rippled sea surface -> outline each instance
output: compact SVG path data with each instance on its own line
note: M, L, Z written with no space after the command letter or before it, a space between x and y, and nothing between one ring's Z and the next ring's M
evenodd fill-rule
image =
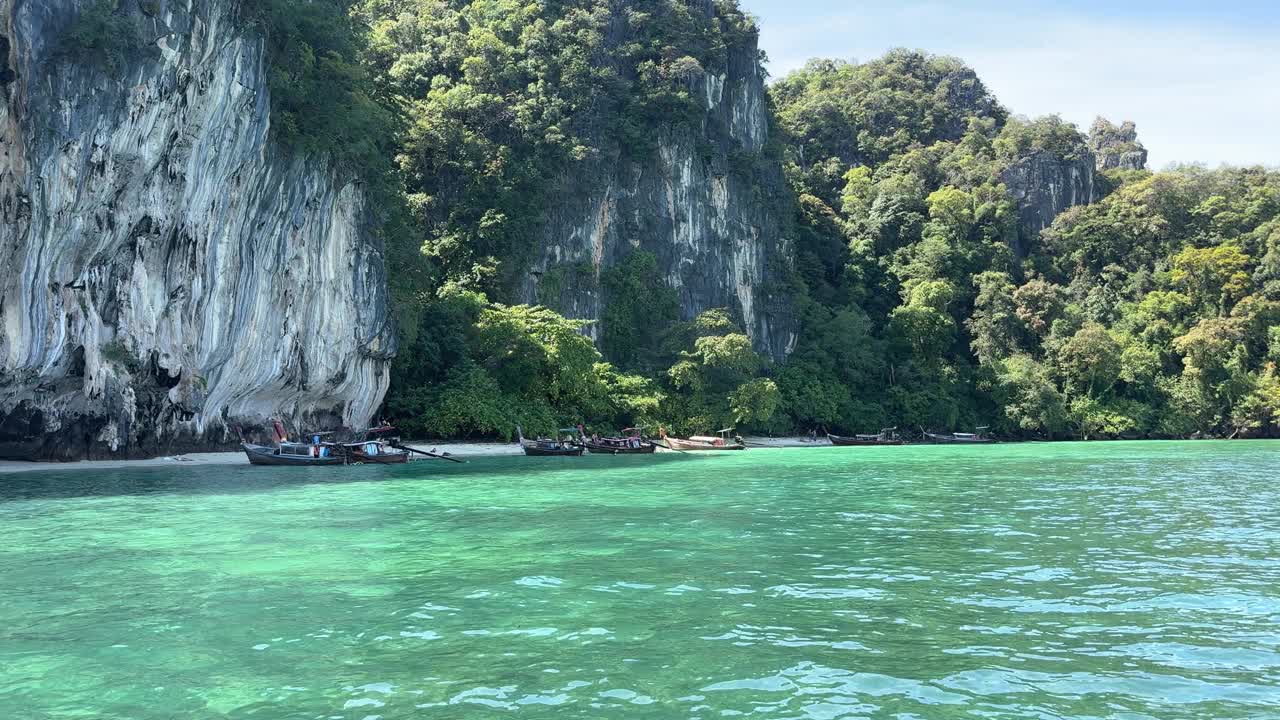
M1280 691L1280 443L1017 444L987 447L821 448L639 458L510 458L391 467L317 468L209 467L0 475L0 718L333 718L719 718L1279 718Z

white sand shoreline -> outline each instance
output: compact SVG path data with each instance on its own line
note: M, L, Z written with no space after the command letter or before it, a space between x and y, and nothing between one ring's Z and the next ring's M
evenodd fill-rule
M217 452L213 453L190 453L181 455L132 460L90 460L67 462L0 461L0 475L36 471L49 471L54 472L73 471L111 470L134 467L143 468L178 466L247 465L248 461L242 452ZM447 453L458 458L516 456L521 455L521 448L515 443L485 442L412 441L404 443L409 447L420 450ZM757 449L824 446L828 444L824 439L813 443L802 437L770 438L746 437L746 441Z

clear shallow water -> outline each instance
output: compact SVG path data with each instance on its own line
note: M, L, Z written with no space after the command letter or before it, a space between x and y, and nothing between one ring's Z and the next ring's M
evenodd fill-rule
M1128 443L939 447L760 450L722 455L489 460L343 469L216 467L0 475L0 718L334 718L710 718L749 715L777 718L1280 718L1280 443Z

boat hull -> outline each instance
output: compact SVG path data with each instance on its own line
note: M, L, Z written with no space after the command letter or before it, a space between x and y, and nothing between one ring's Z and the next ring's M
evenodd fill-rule
M347 461L342 457L314 457L276 454L275 448L252 445L245 443L242 447L251 465L278 466L322 466L343 465Z
M673 438L668 437L664 440L668 449L680 451L734 451L745 450L747 446L737 443L716 445L711 443Z
M964 438L959 437L926 433L925 436L930 443L937 444L990 444L995 443L991 438L968 437Z
M341 446L351 463L374 464L403 464L408 462L410 458L410 452L406 449L394 447L391 443L379 440L367 440L356 443L348 443ZM367 452L371 447L375 449L373 453Z
M586 448L581 446L577 446L566 448L548 448L532 447L526 444L522 446L524 451L525 455L533 457L574 457L581 456Z
M550 439L538 440L531 440L525 439L521 426L516 425L517 439L526 456L535 457L575 457L583 455L585 449L584 445Z
M829 435L831 445L845 447L876 446L900 446L905 444L904 440L864 440L860 439Z
M350 461L355 462L373 464L404 464L409 462L409 452L402 452L386 453L371 456L363 452L354 452Z
M617 447L587 442L585 446L588 451L593 454L651 454L655 452L656 448L655 444L646 442L637 447Z

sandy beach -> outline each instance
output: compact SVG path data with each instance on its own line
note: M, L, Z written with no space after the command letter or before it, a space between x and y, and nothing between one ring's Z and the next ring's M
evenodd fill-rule
M12 461L0 461L0 474L40 471L90 471L138 467L143 468L182 465L229 465L248 464L245 455L240 452L220 452L216 453L190 453L182 455L133 460L89 460L65 463ZM404 444L414 449L447 454L460 458L481 457L517 456L523 452L517 443L483 442L485 443L413 441ZM824 438L814 442L802 437L769 438L747 437L745 441L755 449L825 446L830 445ZM671 452L660 447L659 452Z

